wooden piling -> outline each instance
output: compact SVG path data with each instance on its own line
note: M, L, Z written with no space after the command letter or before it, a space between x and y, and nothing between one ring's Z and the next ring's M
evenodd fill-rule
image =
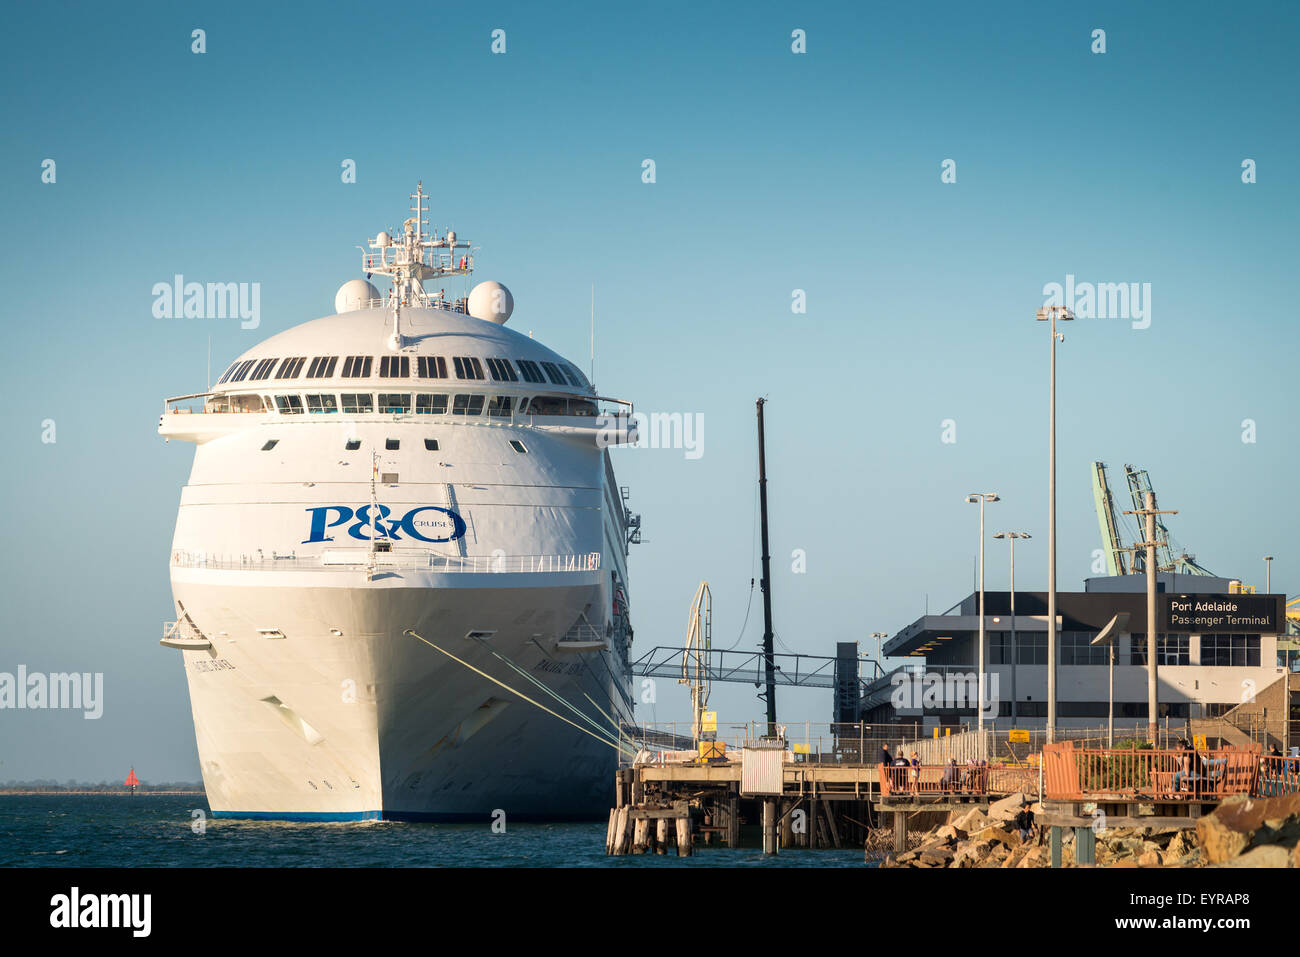
M776 810L776 799L768 798L762 801L762 832L763 854L768 855L774 855L778 852L777 841Z
M662 855L667 853L668 837L668 818L661 817L656 820L655 839L655 850L656 854Z
M690 816L686 815L675 819L676 840L678 856L692 856Z
M902 853L907 851L908 838L907 815L904 811L893 811L894 825L894 853Z

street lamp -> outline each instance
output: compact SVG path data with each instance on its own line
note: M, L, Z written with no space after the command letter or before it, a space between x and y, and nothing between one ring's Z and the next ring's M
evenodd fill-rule
M994 535L994 539L1007 539L1010 543L1010 615L1011 643L1010 647L1011 665L1011 726L1016 727L1017 715L1016 676L1018 661L1016 643L1015 594L1014 563L1014 550L1016 539L1028 539L1032 537L1029 533L1021 532L1001 532Z
M885 674L881 657L881 640L888 637L888 633L875 632L870 636L876 639L877 649L876 663L881 677Z
M1266 594L1271 594L1271 561L1273 560L1273 556L1269 555L1263 558L1266 564Z
M978 683L977 696L977 730L983 732L985 701L985 669L986 647L984 572L984 506L986 502L996 502L1000 500L996 493L971 493L964 499L968 503L978 503L980 508L979 581L979 626L977 679Z
M1046 738L1049 743L1054 742L1057 698L1056 691L1057 638L1056 597L1056 343L1064 340L1064 334L1056 332L1057 321L1070 321L1074 319L1072 312L1063 305L1049 305L1037 309L1036 320L1049 322L1051 334L1050 380L1049 397L1049 519L1048 542L1049 563L1048 576L1048 673Z

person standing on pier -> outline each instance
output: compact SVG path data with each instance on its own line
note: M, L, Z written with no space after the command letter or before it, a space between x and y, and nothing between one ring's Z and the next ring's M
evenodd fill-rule
M880 763L888 767L893 765L894 760L891 754L887 743L882 743L880 750Z

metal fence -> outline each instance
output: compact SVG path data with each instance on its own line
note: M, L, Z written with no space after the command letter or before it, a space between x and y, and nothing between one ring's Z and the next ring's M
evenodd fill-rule
M1150 800L1219 799L1229 794L1253 794L1260 775L1261 755L1255 750L1229 748L1206 751L1142 747L1122 748L1076 748L1072 741L1046 745L1042 752L1046 797L1053 800L1118 800L1145 798Z

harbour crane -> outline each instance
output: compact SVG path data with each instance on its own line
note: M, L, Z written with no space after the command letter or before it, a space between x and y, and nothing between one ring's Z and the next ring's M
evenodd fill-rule
M1121 575L1145 571L1145 549L1123 543L1104 462L1092 462L1092 481L1095 505L1101 533L1108 574ZM1213 573L1197 562L1194 556L1184 551L1170 533L1161 516L1156 515L1156 538L1161 544L1156 547L1157 571L1214 577ZM1147 470L1127 464L1123 467L1134 511L1146 509L1146 497L1149 492L1154 503L1155 495Z
M711 612L711 592L707 581L701 581L692 601L688 623L686 643L682 653L681 676L678 683L690 685L692 705L692 736L696 743L700 741L704 714L708 702L711 676L710 669L712 621Z

